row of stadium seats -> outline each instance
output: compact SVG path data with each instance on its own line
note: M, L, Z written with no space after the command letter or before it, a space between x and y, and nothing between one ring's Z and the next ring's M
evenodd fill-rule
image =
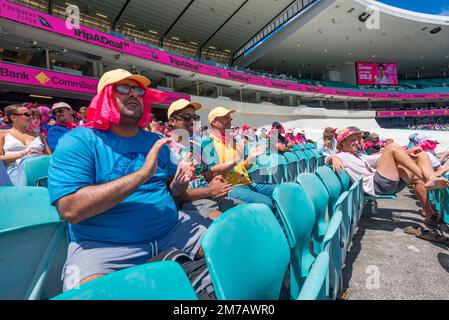
M316 173L301 173L295 183L283 183L278 185L273 195L282 226L268 207L256 204L242 205L229 210L213 223L204 236L202 242L208 266L218 299L277 299L286 269L290 264L291 299L335 299L341 289L341 273L348 247L360 217L363 201L363 194L360 181L351 185L349 177L346 173L336 175L328 166L317 167ZM0 200L6 209L0 223L0 247L4 248L0 262L2 270L9 270L1 275L0 299L50 299L61 292L60 274L66 257L68 241L66 223L60 220L55 208L49 204L48 189L40 187L1 187ZM85 285L79 290L70 291L56 298L61 299L185 299L194 298L190 284L180 268L172 263L161 262L124 270L95 280ZM136 273L149 280L157 274L157 281L149 281L147 286L140 283L139 289L133 288L133 281L126 280ZM162 275L174 272L171 280ZM313 253L308 249L313 238ZM225 237L227 245L223 246ZM241 265L247 266L243 271Z
M318 151L315 144L308 144L306 145L295 145L290 152L270 154L270 150L267 148L267 154L258 157L253 165L248 172L253 182L263 184L278 184L286 182L295 182L299 174L305 172L309 172L313 173L320 166L324 165L325 157L320 153Z

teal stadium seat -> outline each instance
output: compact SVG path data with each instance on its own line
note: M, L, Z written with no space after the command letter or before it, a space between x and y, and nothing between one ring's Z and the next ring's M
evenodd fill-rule
M24 171L26 179L26 186L38 186L47 187L48 171L49 166L51 158L51 156L40 156L29 159L25 160L24 165Z
M77 289L70 290L53 298L53 300L196 300L198 299L187 276L182 268L177 262L171 261L163 261L159 262L149 263L121 270L96 279L82 285Z
M276 187L273 193L273 198L275 202L277 210L284 225L291 252L290 281L291 297L297 297L309 273L311 267L315 259L310 250L310 244L315 223L316 218L314 206L312 201L307 194L303 186L293 183L285 183Z
M342 192L343 192L341 183L334 171L330 167L326 166L322 166L317 169L316 174L320 178L327 189L329 194L329 198L328 213L329 218L332 218L334 211L334 207Z
M48 299L62 292L61 272L66 259L68 245L67 226L66 222L61 220L55 208L51 206L47 189L39 187L0 187L0 194L1 211L0 228L0 271L0 299L31 300Z
M295 182L299 174L298 169L299 171L298 164L298 157L292 152L286 152L282 155L285 157L287 164L287 171L286 182Z
M314 234L314 251L317 255L321 250L321 246L323 239L328 227L326 220L326 216L329 202L329 195L327 189L317 175L310 173L303 173L298 176L297 182L302 185L307 194L312 201L314 208L316 217L313 234Z
M337 211L330 220L328 228L323 240L322 246L322 252L327 252L330 258L329 265L328 289L328 294L329 298L334 299L340 295L341 290L343 286L342 281L342 266L343 264L341 252L341 232L340 232L342 220L342 211Z
M322 252L316 259L303 285L300 294L299 292L298 300L324 300L328 298L327 287L327 281L329 269L329 264L330 260L328 252Z
M350 177L346 171L342 171L342 172L337 173L337 175L340 180L342 187L343 191L349 191L349 189L351 185L351 181Z
M281 288L290 258L288 243L282 229L271 210L264 204L247 204L232 208L220 216L206 231L201 241L205 257L217 298L221 300L275 300L279 298Z

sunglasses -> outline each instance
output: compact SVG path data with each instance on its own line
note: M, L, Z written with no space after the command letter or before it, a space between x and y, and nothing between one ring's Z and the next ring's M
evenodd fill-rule
M137 96L142 97L144 96L146 92L145 88L144 88L140 86L132 86L125 84L120 84L115 87L117 93L122 94L128 94L132 91L130 90L134 90L137 95Z
M195 114L184 114L182 115L178 115L174 117L178 119L178 120L182 120L186 122L194 121L198 121L200 120L200 116Z
M63 114L65 110L70 110L67 108L58 108L60 109L56 109L54 112L54 113L59 114Z
M29 112L25 112L21 113L17 113L13 115L28 117L31 117L31 113Z

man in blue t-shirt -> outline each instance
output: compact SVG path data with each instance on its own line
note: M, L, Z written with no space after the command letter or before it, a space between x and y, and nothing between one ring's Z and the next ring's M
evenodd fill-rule
M86 128L78 128L67 133L61 139L51 161L49 172L49 189L51 201L57 208L62 218L69 222L70 243L65 267L63 271L64 291L109 273L144 263L159 253L174 247L186 252L193 258L201 253L200 239L211 220L203 218L199 214L178 212L172 197L182 196L194 173L194 165L190 160L181 162L178 166L171 162L169 147L165 146L171 139L161 139L158 135L143 130L150 117L147 86L151 83L147 78L132 74L124 70L114 70L104 74L98 85L98 94L93 100L88 114ZM114 108L120 112L114 115Z

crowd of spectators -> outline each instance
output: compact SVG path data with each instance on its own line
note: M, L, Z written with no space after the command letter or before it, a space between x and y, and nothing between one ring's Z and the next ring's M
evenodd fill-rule
M403 118L378 118L376 119L380 126L384 128L395 129L421 130L445 131L449 131L449 117L415 117L417 118L409 117L405 117Z
M296 145L311 143L302 129L286 129L278 121L273 122L270 130L260 130L247 124L240 127L233 125L232 116L236 110L217 107L208 112L208 126L199 126L200 117L196 112L203 107L200 103L181 99L173 102L167 111L168 122L158 121L151 113L151 104L159 93L146 87L151 83L148 78L119 69L105 73L99 82L98 90L89 107L75 112L69 104L60 102L48 107L29 104L7 106L0 136L0 162L14 185L23 185L23 164L31 157L52 155L48 175L48 187L51 204L56 207L61 217L69 223L70 242L66 264L67 268L74 265L79 271L79 281L74 283L67 270L63 270L64 290L125 268L145 263L162 252L175 248L184 252L192 259L204 259L200 241L203 234L210 224L226 210L245 203L261 203L276 212L272 197L276 184L254 182L249 173L256 160L270 150L282 154L294 149ZM392 139L384 138L373 132L363 132L358 127L338 128L327 127L316 145L325 158L325 162L337 171L346 170L353 182L362 177L364 193L371 195L395 194L407 185L413 185L422 205L426 223L438 224L441 218L427 200L427 190L448 187L448 180L439 176L449 169L446 165L449 153L435 154L436 141L426 136L415 135L411 137L409 146L398 146Z

